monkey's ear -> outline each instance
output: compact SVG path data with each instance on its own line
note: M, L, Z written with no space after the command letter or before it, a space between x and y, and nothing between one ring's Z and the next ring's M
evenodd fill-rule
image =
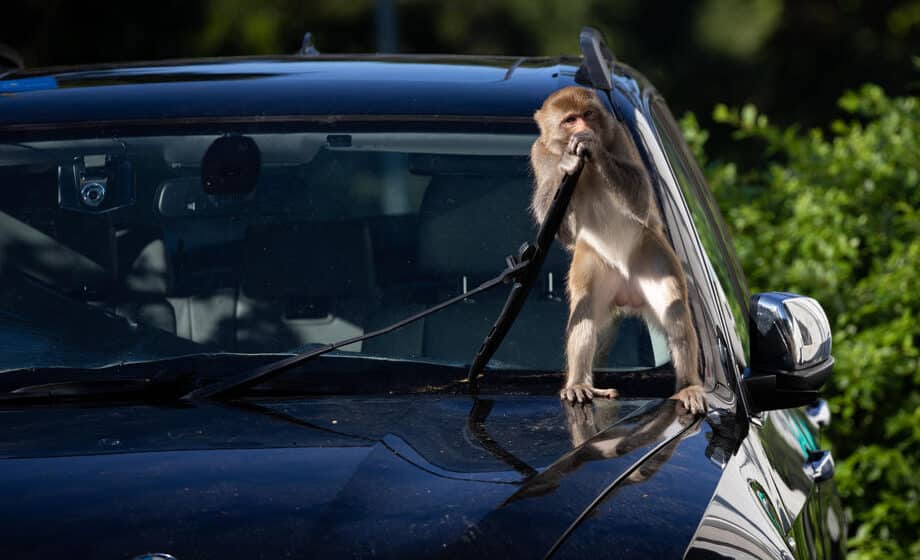
M544 115L542 109L538 109L534 114L534 119L537 124L541 134L544 132Z

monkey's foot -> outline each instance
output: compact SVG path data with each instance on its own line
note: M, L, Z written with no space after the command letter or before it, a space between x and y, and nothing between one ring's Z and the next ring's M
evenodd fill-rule
M567 401L580 403L592 401L593 397L616 398L619 393L614 389L604 389L596 388L589 384L575 384L564 388L560 392L560 398Z
M701 414L705 412L706 406L703 388L699 385L689 385L679 391L670 398L681 402L685 408L693 414Z

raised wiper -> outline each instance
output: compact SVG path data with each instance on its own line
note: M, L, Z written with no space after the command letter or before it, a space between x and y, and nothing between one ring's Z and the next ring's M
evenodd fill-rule
M527 295L536 278L563 219L581 171L577 170L573 175L564 176L533 245L526 243L522 246L517 256L506 257L506 268L497 276L484 282L475 288L378 330L340 341L241 373L192 391L182 396L182 400L188 401L218 397L232 391L263 382L317 357L342 347L389 333L503 283L514 282L513 287L500 315L480 349L468 373L468 384L472 393L478 392L477 375L494 354L523 305Z
M472 392L478 392L478 376L497 350L521 310L545 260L566 213L572 195L581 173L581 168L573 174L564 176L554 196L553 200L533 245L525 244L520 251L517 262L525 264L524 269L516 276L511 290L500 314L481 345L469 369L467 379Z

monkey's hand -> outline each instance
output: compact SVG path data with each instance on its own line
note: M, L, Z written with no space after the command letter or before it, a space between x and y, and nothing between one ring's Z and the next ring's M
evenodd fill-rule
M689 385L679 391L670 398L681 402L685 408L695 415L704 413L706 409L706 405L704 397L704 392L701 385Z
M568 401L581 403L591 401L594 396L609 398L617 398L618 392L614 389L602 389L596 388L589 384L575 384L573 385L564 387L560 392L560 398Z
M582 168L584 164L584 159L574 154L567 152L565 152L560 160L559 168L562 173L568 175L572 175Z
M591 130L584 130L573 135L572 136L564 152L559 165L561 171L566 174L571 175L582 168L586 159L590 158L592 153L596 152L597 137Z

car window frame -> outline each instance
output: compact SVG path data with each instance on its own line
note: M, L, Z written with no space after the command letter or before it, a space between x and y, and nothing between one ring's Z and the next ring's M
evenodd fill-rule
M703 375L704 386L711 395L715 395L727 407L741 406L745 411L750 411L742 388L741 373L726 334L728 327L724 314L728 302L720 301L721 294L711 264L707 263L707 257L688 206L662 143L661 134L651 116L651 101L661 96L654 90L634 87L621 92L618 110L629 130L650 173L667 235L685 268L685 272L699 288L701 293L699 298L690 297L691 310L700 340L701 357L707 375ZM619 79L616 87L623 87Z

